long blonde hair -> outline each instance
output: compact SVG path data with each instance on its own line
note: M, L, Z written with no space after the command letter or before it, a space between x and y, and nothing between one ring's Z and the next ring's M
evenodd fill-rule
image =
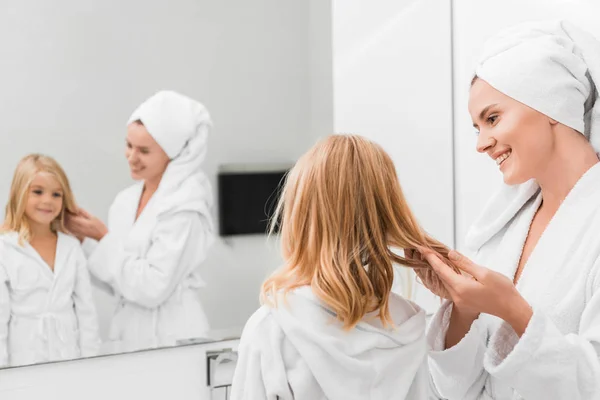
M58 163L51 157L39 154L31 154L21 159L15 170L10 190L9 199L5 211L5 220L1 230L3 232L13 231L18 233L20 244L31 239L31 230L29 222L25 212L31 184L37 174L42 173L47 173L52 175L59 183L63 191L62 208L60 213L56 219L51 223L51 229L55 232L59 232L68 233L65 224L65 215L66 211L76 213L77 207L68 179L64 171Z
M354 135L332 135L321 141L300 158L287 176L270 229L280 228L281 244L285 264L262 284L261 302L275 306L278 292L286 293L300 286L309 285L318 298L334 312L345 329L351 329L369 312L378 311L378 316L384 325L392 324L388 303L394 275L393 262L413 268L427 287L439 293L444 292L441 282L428 263L419 259L408 259L394 253L391 248L432 250L457 271L448 257L448 248L427 235L419 225L412 213L402 192L392 160L380 146L360 136Z

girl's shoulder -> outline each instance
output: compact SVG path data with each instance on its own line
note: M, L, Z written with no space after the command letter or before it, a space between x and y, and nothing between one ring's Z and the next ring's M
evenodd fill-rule
M58 239L65 242L70 246L76 246L81 247L81 245L80 241L76 237L69 233L59 231L58 233L57 231Z
M0 230L0 246L11 245L18 245L19 240L19 236L18 232L10 230Z
M260 341L260 337L264 339L269 328L268 328L273 322L269 306L262 305L247 321L241 335L240 344L246 347L258 344L257 339Z

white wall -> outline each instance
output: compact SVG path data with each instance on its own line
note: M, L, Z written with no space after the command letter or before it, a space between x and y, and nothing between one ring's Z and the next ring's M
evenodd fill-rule
M453 1L454 72L455 146L456 172L456 212L457 244L459 249L463 249L465 236L469 227L481 212L487 201L495 189L503 180L495 164L488 156L477 153L475 149L476 139L467 107L469 86L475 64L486 40L504 27L530 20L539 20L565 18L570 20L600 37L600 26L597 21L600 14L600 4L595 0L508 0L501 3L491 1L471 0Z
M383 146L394 160L402 187L410 205L420 222L429 233L449 246L454 244L453 204L451 30L450 0L385 0L374 2L355 0L338 0L333 2L334 56L334 131L341 133L356 133L369 137ZM421 286L415 286L416 301L431 311L440 304Z
M0 148L0 203L4 203L14 168L18 160L27 153L42 152L54 156L66 169L80 205L104 219L115 194L130 183L124 152L125 122L134 108L148 96L163 88L178 90L203 102L212 114L215 129L210 141L205 168L216 190L216 170L221 163L292 162L312 143L314 137L332 131L331 57L330 53L331 21L328 1L295 2L227 0L219 1L175 0L169 1L59 0L52 1L4 2L0 7L0 47L3 51L0 66L0 131L3 142ZM214 328L241 326L258 305L258 289L263 278L280 263L277 245L265 245L265 236L258 236L216 241L204 266L204 277L209 286L200 294ZM105 323L111 311L105 306L101 311Z

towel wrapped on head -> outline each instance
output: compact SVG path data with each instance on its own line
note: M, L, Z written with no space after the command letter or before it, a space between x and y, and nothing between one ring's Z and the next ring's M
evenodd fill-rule
M566 21L545 21L520 24L501 31L485 44L483 53L474 74L502 93L585 135L596 151L600 154L600 104L597 86L600 82L600 42L595 37ZM537 182L531 180L519 185L503 185L487 205L480 219L476 221L467 236L466 245L471 250L476 250L489 240L509 222L523 206L539 189Z

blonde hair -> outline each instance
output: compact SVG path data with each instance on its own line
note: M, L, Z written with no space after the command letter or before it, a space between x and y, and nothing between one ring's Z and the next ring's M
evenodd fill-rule
M5 211L5 220L1 230L3 233L11 231L19 233L19 243L22 245L24 241L29 241L32 235L30 225L25 212L31 184L38 173L47 173L53 176L59 183L63 192L62 207L61 211L57 218L51 223L51 229L55 232L69 233L65 227L65 211L76 213L77 207L68 179L64 171L58 163L51 157L39 154L32 154L23 158L18 164L15 170L10 190L9 199Z
M360 136L354 135L332 135L321 141L301 157L286 177L280 200L271 223L271 232L279 225L282 250L285 264L262 284L261 303L276 306L278 292L286 293L300 286L309 285L317 297L334 312L345 329L351 329L369 312L378 311L378 316L384 325L393 324L388 305L394 274L392 264L396 263L413 268L426 286L437 293L445 293L442 283L426 261L402 257L392 252L391 247L406 249L429 249L436 253L449 265L458 270L448 258L448 248L425 233L413 215L402 192L392 160L380 146Z

